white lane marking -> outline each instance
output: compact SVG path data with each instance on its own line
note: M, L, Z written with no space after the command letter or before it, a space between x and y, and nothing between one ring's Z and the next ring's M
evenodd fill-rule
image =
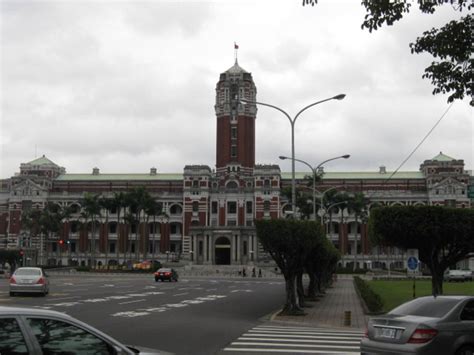
M246 289L248 290L232 290L231 293L240 292L247 292L245 293L254 292L251 290Z
M99 286L104 288L107 287L115 287L115 285L113 284L104 284L103 286Z
M96 303L101 302L105 302L108 300L105 298L97 298L93 299L90 299L82 300L82 302L89 303Z
M121 312L111 315L113 316L130 317L128 318L143 316L150 314L151 313L145 312L139 312L129 311L127 312Z
M280 334L291 334L312 335L326 337L330 338L331 337L337 337L335 338L343 337L360 338L364 335L362 333L358 334L348 333L343 332L337 333L326 332L308 331L304 331L290 330L286 331L282 330L274 330L256 329L252 329L248 331L249 333Z
M145 301L145 299L140 299L142 300L137 300L125 302L119 303L121 305L134 303L141 302Z
M70 296L68 297L57 297L59 298L54 297L55 302L57 300L61 300L72 299L80 297L78 296Z
M170 304L166 304L159 307L155 307L145 308L138 309L139 312L130 311L128 312L119 312L111 315L111 316L130 317L146 316L147 315L156 312L164 312L173 309L186 307L189 305L202 303L206 301L214 301L218 299L228 297L225 295L207 295L209 296L199 298L194 300L184 300L179 303ZM138 302L138 301L130 301L132 302L120 303L123 304ZM141 301L145 300L140 300Z
M318 350L304 349L305 350L299 349L285 349L271 348L267 349L261 348L224 348L223 351L246 352L258 352L281 353L288 353L293 354L297 353L312 354L333 354L356 355L360 355L360 351L358 352L345 352L341 353L341 351Z
M173 295L174 296L180 296L189 294L189 292L184 292L186 293L181 293Z
M154 289L157 287L155 286L145 286L145 289Z

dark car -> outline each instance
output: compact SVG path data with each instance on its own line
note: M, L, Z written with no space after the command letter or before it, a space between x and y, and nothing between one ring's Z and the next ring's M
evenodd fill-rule
M112 355L153 354L170 355L170 353L157 350L134 346L127 346L94 328L66 314L54 311L29 308L5 307L0 306L0 354L80 354L101 354Z
M172 281L178 282L178 275L176 271L174 269L170 268L159 268L154 274L155 281L158 282L159 280L163 281L167 280L171 282Z
M413 354L454 355L474 355L474 296L428 296L418 298L403 304L384 315L374 317L369 320L366 335L361 342L361 354L366 355L376 354L380 355L387 354Z

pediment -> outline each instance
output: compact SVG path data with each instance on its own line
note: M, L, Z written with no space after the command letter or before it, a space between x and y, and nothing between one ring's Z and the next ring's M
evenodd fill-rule
M32 197L41 195L45 192L47 192L47 188L44 187L40 185L29 179L27 179L15 185L12 189L12 194L18 196L30 196Z
M432 189L438 189L447 187L458 188L466 188L466 184L457 180L457 179L450 177L448 177L437 183L432 186Z

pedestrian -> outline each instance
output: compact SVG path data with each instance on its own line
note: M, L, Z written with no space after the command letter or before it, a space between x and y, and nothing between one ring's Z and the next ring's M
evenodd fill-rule
M262 271L263 270L259 269L258 277L260 277L261 279L262 275Z
M245 277L246 277L246 271L244 267L242 271L242 276Z
M255 267L253 267L252 272L252 277L256 277L256 271Z

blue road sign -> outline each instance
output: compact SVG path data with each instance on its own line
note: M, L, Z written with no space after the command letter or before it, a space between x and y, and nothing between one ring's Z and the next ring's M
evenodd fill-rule
M407 266L409 270L416 270L418 267L418 263L419 263L417 258L413 256L412 256L408 258L407 262Z

